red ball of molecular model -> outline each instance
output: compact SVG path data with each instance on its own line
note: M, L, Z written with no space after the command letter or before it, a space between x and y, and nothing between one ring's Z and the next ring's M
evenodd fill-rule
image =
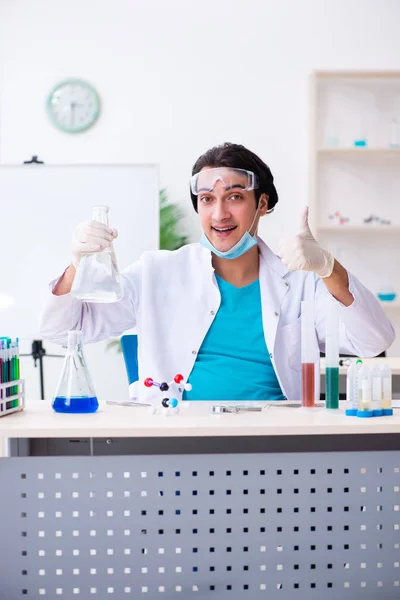
M181 387L186 391L192 390L192 385L185 382L183 375L179 374L176 374L171 382L162 382L160 383L155 381L149 377L144 380L144 385L149 388L153 386L158 387L161 393L168 392L170 388L174 383ZM173 397L164 397L161 402L162 406L166 409L172 409L177 412L179 402L177 398Z

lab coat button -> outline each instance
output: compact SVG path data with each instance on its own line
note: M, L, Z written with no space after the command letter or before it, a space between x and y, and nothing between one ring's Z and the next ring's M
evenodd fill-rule
M196 350L192 350L192 354L195 355L197 354L197 351Z
M271 359L273 358L273 354L271 352L269 355Z
M215 311L213 310L211 310L210 313L210 315L214 316L215 315Z
M285 286L288 287L289 287L289 283L287 282L285 282Z
M277 318L279 315L279 313L275 311L275 313L274 313Z

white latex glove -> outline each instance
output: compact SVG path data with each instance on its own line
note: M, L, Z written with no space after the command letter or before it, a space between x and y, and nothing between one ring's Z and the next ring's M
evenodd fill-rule
M111 229L102 223L93 220L79 223L73 232L72 241L73 265L77 267L83 255L92 253L99 252L109 247L118 234L115 229Z
M277 253L281 258L284 265L291 271L299 270L312 271L316 273L323 278L329 277L332 272L334 264L334 258L332 254L322 248L315 239L309 227L308 220L309 207L306 205L301 218L301 223L299 233L294 236L283 238L279 243Z

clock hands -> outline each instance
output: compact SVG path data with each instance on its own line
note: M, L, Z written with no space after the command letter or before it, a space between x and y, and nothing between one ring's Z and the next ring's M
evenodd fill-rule
M75 123L75 117L76 113L75 109L83 106L83 104L76 102L72 102L70 103L71 121L71 125L74 125Z
M74 102L72 102L70 106L71 106L71 124L74 125L75 123L75 106L76 106Z

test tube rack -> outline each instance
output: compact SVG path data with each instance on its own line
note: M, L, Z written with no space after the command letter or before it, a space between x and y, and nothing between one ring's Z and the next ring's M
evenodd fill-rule
M25 406L25 382L22 378L18 380L12 381L0 384L0 417L6 416L6 415L23 410ZM5 395L7 388L18 387L18 393L13 395L7 396ZM6 408L6 405L10 402L14 402L17 401L17 405L12 407Z

